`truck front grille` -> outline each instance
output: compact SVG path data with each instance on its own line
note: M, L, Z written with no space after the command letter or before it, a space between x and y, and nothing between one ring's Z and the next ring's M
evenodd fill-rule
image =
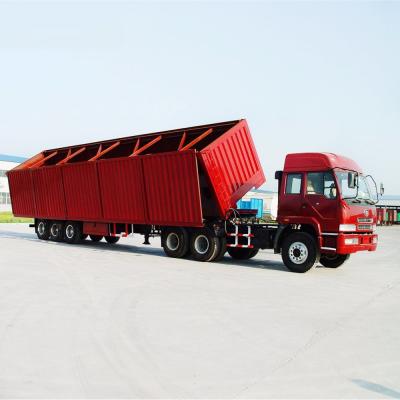
M361 223L365 223L369 224L368 223L372 224L373 223L373 219L371 218L358 218L358 222Z
M359 224L358 227L359 230L372 231L373 229L373 225L371 224Z

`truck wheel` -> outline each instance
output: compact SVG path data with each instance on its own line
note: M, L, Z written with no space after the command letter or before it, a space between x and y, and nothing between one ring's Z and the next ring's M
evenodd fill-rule
M190 244L191 253L194 259L198 261L213 261L219 255L221 248L221 243L220 238L216 237L214 233L211 229L207 228L203 228L195 231L192 236Z
M69 221L64 225L63 234L65 242L72 244L75 244L81 241L82 237L82 232L80 224L75 222L71 222Z
M257 254L259 250L258 248L245 248L229 247L227 251L232 258L240 260L245 260L250 259L257 255Z
M350 254L343 255L339 254L330 255L326 254L322 255L321 254L320 262L324 267L331 268L337 268L339 267L349 259L350 255Z
M49 222L45 220L38 220L36 223L35 229L37 236L40 240L48 240L50 236L50 229Z
M182 258L186 256L189 250L189 236L187 230L184 228L177 227L175 228L164 228L162 231L162 244L164 251L169 257L178 258Z
M303 232L297 232L291 234L287 237L284 240L282 248L282 259L287 268L292 272L303 273L312 268L319 258L319 254L316 242L310 234Z
M106 242L110 244L114 244L118 242L120 238L121 237L109 236L105 236L105 238Z
M103 236L99 235L90 235L90 239L94 242L98 242L102 240L103 238Z
M63 241L63 224L59 222L52 222L50 225L50 239L54 241Z
M226 241L226 237L219 237L220 245L220 250L216 257L212 260L216 262L222 260L227 250Z

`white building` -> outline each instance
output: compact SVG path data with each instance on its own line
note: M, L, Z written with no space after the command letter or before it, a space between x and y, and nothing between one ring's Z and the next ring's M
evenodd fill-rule
M263 190L250 190L243 198L243 200L249 200L252 198L263 199L263 213L269 215L274 221L277 217L278 205L278 194L275 192Z
M14 168L27 159L20 157L11 156L0 154L0 212L5 211L11 211L11 203L9 190L8 181L6 174L6 172Z

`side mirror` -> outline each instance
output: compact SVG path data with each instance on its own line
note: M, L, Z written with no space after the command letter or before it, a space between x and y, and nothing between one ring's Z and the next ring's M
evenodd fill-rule
M348 175L348 187L352 189L356 188L357 186L357 173L353 172L349 172Z
M275 179L280 181L281 180L283 175L283 171L276 171L275 174Z
M384 187L383 183L380 183L380 196L383 196L385 190Z

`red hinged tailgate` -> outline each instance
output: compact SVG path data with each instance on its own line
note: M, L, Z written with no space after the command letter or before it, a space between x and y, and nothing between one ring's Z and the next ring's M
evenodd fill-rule
M224 134L200 151L199 156L203 164L216 197L221 217L225 216L226 212L231 208L236 208L236 204L247 192L253 188L257 188L265 182L265 178L246 120L241 120Z

